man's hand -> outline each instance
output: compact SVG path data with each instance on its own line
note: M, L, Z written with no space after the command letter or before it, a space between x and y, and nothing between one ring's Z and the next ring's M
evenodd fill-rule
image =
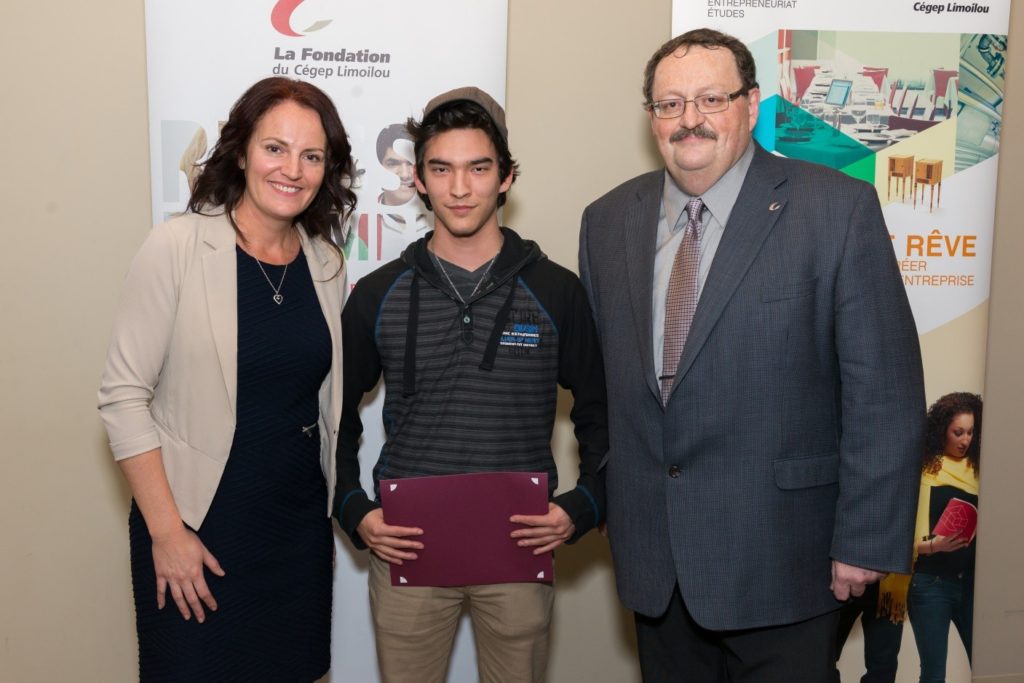
M420 536L423 532L420 528L393 526L389 525L384 522L382 509L378 508L366 514L357 527L357 532L367 546L381 559L394 565L402 565L404 560L415 560L417 556L413 550L419 550L423 548L422 542L406 538L412 536Z
M511 538L519 539L517 545L521 547L542 546L534 549L533 554L538 555L553 550L570 538L575 531L575 526L567 514L560 506L549 502L549 512L544 515L514 515L509 518L512 523L523 524L527 527L511 532Z
M878 581L884 577L884 573L849 565L836 560L832 560L832 579L830 587L836 599L843 602L853 597L859 597L863 594L867 585Z

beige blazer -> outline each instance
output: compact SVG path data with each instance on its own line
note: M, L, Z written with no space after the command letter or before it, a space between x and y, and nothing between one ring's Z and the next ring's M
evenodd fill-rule
M189 213L153 228L131 265L117 312L99 392L99 407L116 461L160 448L170 486L184 523L198 530L210 506L229 456L235 427L237 376L237 290L235 233L225 215L205 216ZM342 376L341 311L346 290L345 267L338 254L319 239L310 239L301 228L299 237L332 340L332 365L319 391L321 450L321 463L329 494L326 515L331 513L335 483L335 453L341 409Z

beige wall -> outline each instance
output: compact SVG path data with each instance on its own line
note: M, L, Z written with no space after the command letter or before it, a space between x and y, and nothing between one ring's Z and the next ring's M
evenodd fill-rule
M127 492L111 462L93 404L115 300L125 268L150 226L142 2L110 0L99 5L58 0L50 3L5 2L0 13L0 41L8 58L0 120L5 135L0 232L7 247L0 278L3 328L0 348L0 681L127 681L135 676L135 651L126 538ZM668 35L670 0L621 2L511 0L508 103L512 147L525 171L513 192L505 220L539 241L555 260L574 265L579 214L585 204L613 185L657 164L639 107L640 72L648 54ZM985 453L976 657L977 675L1024 674L1024 603L1018 578L1024 558L1015 532L1022 515L1016 483L1024 480L1024 459L1016 457L1011 434L1024 367L1017 351L1024 346L1019 300L1024 278L1015 260L1024 248L1020 229L1011 222L1024 165L1024 106L1009 111L1002 158L995 280L991 306ZM595 535L559 557L558 609L551 680L636 681L630 622L614 599L610 562L602 540ZM1024 96L1024 50L1011 52L1011 98ZM564 465L571 467L571 435L563 420L556 437ZM1011 45L1024 38L1020 11L1013 19Z
M112 0L102 4L61 1L49 3L4 2L0 11L0 41L9 57L4 69L0 120L9 164L2 164L0 235L6 247L0 282L3 332L0 336L0 612L0 681L128 681L135 675L133 617L127 566L126 491L110 458L95 408L95 395L116 297L128 262L149 228L149 185L143 14L141 1Z
M1024 244L1020 204L1024 173L1024 7L1016 2L1011 19L1007 90L1008 104L1005 112L999 176L986 380L983 455L985 462L981 472L980 495L982 510L979 532L974 644L975 680L1005 683L1024 683L1024 546L1019 537L1024 513L1020 483L1024 481L1024 459L1016 433L1021 421L1022 391L1024 384L1024 314L1024 271L1021 267Z

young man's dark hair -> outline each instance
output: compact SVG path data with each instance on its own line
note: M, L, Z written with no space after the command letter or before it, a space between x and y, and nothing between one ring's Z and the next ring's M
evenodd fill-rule
M427 142L434 137L450 130L461 129L478 129L484 131L496 148L499 176L503 181L511 174L515 179L519 174L519 167L509 150L503 109L488 94L476 88L468 87L451 91L430 101L425 108L422 120L418 122L411 118L407 122L406 127L413 140L417 174L421 179L424 175L424 155ZM429 199L424 193L419 194L428 209L433 210ZM507 198L503 191L498 198L498 207L504 206Z

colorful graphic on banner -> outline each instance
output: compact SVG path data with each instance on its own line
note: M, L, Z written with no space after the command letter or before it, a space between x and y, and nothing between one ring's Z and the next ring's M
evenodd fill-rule
M1004 73L1010 0L963 3L865 1L853 4L813 3L802 0L673 0L673 36L698 27L716 28L745 40L756 60L761 100L755 139L773 153L823 164L876 186L920 335L925 335L985 305L989 295L996 180L1004 88ZM868 642L898 650L909 596L912 624L915 589L909 577L889 576L871 595L872 605L859 605ZM944 645L949 623L934 625L932 636L917 644L921 660L935 666L933 639ZM983 358L984 346L967 349L965 354ZM916 671L901 671L898 680L916 680ZM939 359L939 363L964 362L963 356ZM959 387L935 387L929 382L929 391L963 389ZM856 616L842 626L846 635ZM980 438L980 399L976 413Z
M284 0L253 3L239 0L210 4L191 0L174 4L149 2L146 8L154 223L184 209L195 168L212 146L233 100L258 78L277 75L307 80L324 89L335 101L352 142L357 169L352 186L359 198L357 210L338 236L349 260L350 283L396 256L408 244L424 234L432 220L399 167L386 165L384 153L411 158L411 147L400 141L397 148L380 149L379 138L396 125L420 114L424 103L439 91L472 83L504 100L507 3L449 0L439 3L417 3L410 0L385 5L321 0ZM437 50L443 44L458 45L458 50Z
M854 6L804 6L797 0L702 0L675 0L672 31L677 34L695 26L710 25L746 40L757 62L762 101L755 137L769 151L830 166L877 186L920 334L936 329L986 302L989 294L995 183L1002 104L1009 1L979 5L909 3L903 8L872 1Z
M401 129L408 117L420 117L423 105L438 92L473 84L504 101L508 0L438 0L427 3L404 0L386 3L369 3L347 0L224 0L215 3L187 0L172 3L147 0L146 11L153 222L158 223L185 208L197 169L214 144L232 103L251 83L273 74L310 81L333 97L350 138L357 167L350 183L358 198L357 211L339 228L337 238L347 256L349 285L394 257L432 226L432 219L412 187L412 145ZM332 680L372 681L379 680L366 593L365 553L352 553L344 542L338 548L335 587ZM371 472L384 439L379 415L382 393L363 410L366 429L361 454L364 485L372 491ZM451 681L476 677L468 628L463 630L455 649L449 674Z

